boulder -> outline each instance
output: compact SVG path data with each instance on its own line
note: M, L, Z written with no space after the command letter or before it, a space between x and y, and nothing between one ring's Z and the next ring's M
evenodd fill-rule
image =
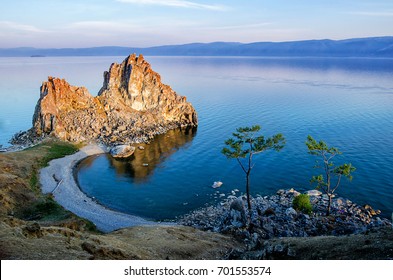
M326 201L328 201L329 200L329 196L326 194L322 194L322 199ZM336 197L335 196L333 193L331 196L332 199Z
M233 226L238 227L242 227L246 225L246 216L244 203L242 198L240 197L230 203L229 217L230 221L230 222Z
M276 214L274 208L270 207L268 208L263 212L263 216L267 216L274 215Z
M285 212L286 215L289 216L296 216L297 214L297 212L294 208L290 207L291 208L287 208Z
M315 190L310 190L305 192L305 194L309 195L310 196L321 196L322 194L322 192L314 189Z
M289 193L296 197L296 196L300 195L300 192L296 191L295 189L291 188L292 189L288 190L288 194Z
M117 158L127 158L133 155L135 151L135 147L134 147L130 145L119 145L112 148L111 147L110 153L112 157Z
M369 212L368 213L372 216L375 216L380 214L381 212L380 210L376 210L371 207L372 206L365 204L367 205L364 205L365 210Z
M276 193L279 195L285 195L286 191L283 189L279 189Z
M43 234L40 225L36 222L32 223L30 223L25 226L22 231L25 236L31 238L35 238L33 237L39 238L43 236Z

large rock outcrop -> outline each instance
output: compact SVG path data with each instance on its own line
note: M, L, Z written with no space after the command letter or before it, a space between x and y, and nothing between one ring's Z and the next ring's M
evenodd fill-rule
M109 143L119 143L142 142L147 141L156 135L177 127L197 126L198 122L196 112L192 105L182 96L177 95L169 86L162 83L160 75L152 70L150 65L141 54L138 58L134 53L128 57L120 64L113 63L108 71L104 73L104 83L97 97L93 97L84 87L71 86L64 80L57 78L49 77L47 81L42 84L40 98L37 104L33 118L33 131L37 136L51 135L63 140L75 142L97 139Z

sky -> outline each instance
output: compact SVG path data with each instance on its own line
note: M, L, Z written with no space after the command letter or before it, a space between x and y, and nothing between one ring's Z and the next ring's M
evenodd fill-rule
M342 39L393 35L393 0L252 0L248 1L231 0L227 1L219 0L58 0L4 0L1 5L0 20L0 48L24 47L53 48L107 46L145 47L162 45L183 44L195 42L215 42L219 41L247 43L251 42L272 41L276 42L315 39Z

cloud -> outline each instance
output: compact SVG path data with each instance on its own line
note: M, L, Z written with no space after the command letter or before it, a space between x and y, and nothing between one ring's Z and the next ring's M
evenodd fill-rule
M151 5L166 6L183 8L202 9L220 11L228 10L226 6L218 5L202 4L194 2L182 0L115 0L118 2L135 4L142 5Z
M272 22L264 22L262 23L258 23L239 25L219 26L215 27L211 27L208 29L221 30L225 30L242 29L251 29L260 28L272 25L274 23Z
M92 31L106 31L111 30L124 31L128 30L133 27L134 27L132 23L125 22L103 21L81 21L79 22L74 22L68 25L65 29L67 29L77 31L83 31L83 32L87 30Z
M31 25L22 24L20 23L8 21L0 21L0 30L17 31L30 32L39 33L48 32Z

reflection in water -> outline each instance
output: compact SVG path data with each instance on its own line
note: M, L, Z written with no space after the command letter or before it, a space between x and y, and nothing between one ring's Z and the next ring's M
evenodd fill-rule
M310 190L309 179L314 174L314 162L307 153L304 142L309 133L345 151L343 160L350 161L357 169L353 182L344 182L338 194L359 204L368 204L382 211L385 216L391 215L393 196L391 175L393 171L393 151L391 143L393 127L393 59L355 59L305 59L233 58L151 57L155 69L165 77L165 83L172 85L181 94L186 96L196 109L200 120L197 135L174 135L175 131L160 136L143 151L137 150L134 158L129 161L120 162L109 159L104 155L93 158L91 166L78 171L78 179L84 192L94 197L106 206L119 211L155 219L170 219L216 201L212 196L229 195L234 188L243 191L244 177L236 161L229 161L220 154L224 142L237 127L258 124L262 126L264 135L271 135L279 132L285 135L287 142L284 153L265 153L256 164L252 179L252 194L268 195L280 188L295 188L301 191ZM219 180L225 183L219 190L211 188L212 183ZM150 164L146 168L143 163Z
M139 144L138 147L140 146L144 148L143 150L137 148L134 154L130 159L124 160L115 159L109 155L107 155L109 161L112 167L115 168L117 175L134 178L134 183L142 182L146 180L153 172L156 167L181 148L187 147L191 142L196 134L196 128L180 128L171 130L164 134L156 136L153 141L148 144ZM86 162L87 166L92 163ZM89 159L89 161L94 161L94 159Z

